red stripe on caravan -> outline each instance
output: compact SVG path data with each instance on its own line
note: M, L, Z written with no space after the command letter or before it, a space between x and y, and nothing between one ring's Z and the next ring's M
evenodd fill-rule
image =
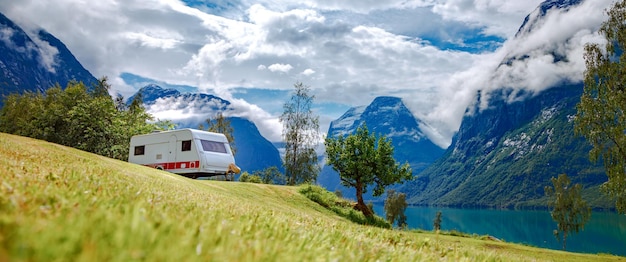
M184 161L180 162L169 162L161 163L147 164L143 166L147 166L155 168L159 168L160 167L165 170L180 169L195 169L199 168L200 164L200 161Z

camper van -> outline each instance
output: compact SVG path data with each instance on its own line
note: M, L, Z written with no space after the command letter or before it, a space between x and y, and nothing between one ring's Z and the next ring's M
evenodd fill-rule
M240 169L235 164L234 158L228 141L224 134L192 129L180 129L133 136L130 141L129 162L151 167L193 178L239 173Z

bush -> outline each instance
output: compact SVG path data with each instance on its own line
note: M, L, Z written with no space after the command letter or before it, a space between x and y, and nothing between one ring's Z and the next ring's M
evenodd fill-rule
M239 178L239 182L258 183L262 183L262 178L257 175L251 175L247 172L243 172L240 176Z
M258 170L253 173L253 176L258 176L263 184L273 184L284 185L286 181L286 178L284 174L282 174L276 166L272 166L262 170Z
M341 190L337 189L334 191L334 192L337 197L339 198L343 198L343 194Z

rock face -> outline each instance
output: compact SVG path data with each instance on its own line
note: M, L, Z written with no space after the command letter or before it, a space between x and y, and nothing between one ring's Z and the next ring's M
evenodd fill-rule
M581 183L585 188L584 196L593 207L608 208L612 203L600 193L598 188L607 178L600 163L591 163L588 158L589 144L574 133L573 119L576 113L576 107L583 89L583 83L572 83L568 80L564 79L546 90L539 92L522 91L504 87L486 95L479 93L473 106L469 107L458 132L443 157L419 174L417 179L404 185L400 190L406 193L409 204L475 207L527 207L544 206L548 203L544 195L544 187L552 184L549 179L565 172L574 183ZM581 0L551 0L543 3L525 19L516 36L521 37L531 33L545 15L552 11L559 9L566 12L572 7L581 3ZM502 63L502 68L529 59L528 55L508 55ZM545 54L553 56L553 63L560 63L569 59L556 50L544 49ZM487 107L479 108L480 104L487 104Z
M582 0L549 0L540 4L532 13L527 16L522 24L515 37L519 37L532 31L535 27L542 19L547 13L550 10L554 10L558 9L563 10L567 10L572 7L578 5L584 1Z
M58 83L61 87L65 87L69 81L74 80L85 83L88 87L97 82L96 78L81 65L62 42L44 30L40 30L29 34L5 16L0 13L0 97L13 93L21 93L25 91L42 92Z
M331 123L327 136L334 137L341 135L346 135L355 133L357 128L366 123L369 130L379 136L383 135L392 141L394 148L394 156L396 160L401 163L407 162L411 165L414 175L418 173L437 159L442 155L444 150L436 145L426 137L420 129L422 122L414 117L412 113L408 110L400 98L394 97L377 97L370 105L352 108L339 118ZM331 191L339 190L345 191L344 196L349 197L354 197L353 190L347 189L340 185L339 175L329 166L323 166L322 172L318 178L318 183ZM366 198L372 199L369 195Z
M173 121L178 124L178 128L198 128L201 124L206 126L205 120L209 117L213 117L214 112L232 110L229 108L230 102L213 95L198 93L183 93L174 89L165 89L157 85L151 84L139 90L138 93L141 93L143 102L148 112L155 113L156 108L176 109L191 112L197 117L186 118ZM255 125L250 121L246 119L238 117L229 117L233 131L233 135L236 149L235 160L238 166L244 171L252 172L274 166L278 167L282 172L282 163L279 152L273 144L262 136ZM133 100L135 96L131 96L128 100L129 102Z
M537 95L521 94L529 97L520 102L509 103L505 100L508 95L505 89L490 102L489 109L465 117L457 134L444 156L420 174L416 180L404 185L401 191L407 193L408 202L412 204L458 206L491 207L507 207L542 206L546 204L544 197L544 187L552 184L549 179L565 172L574 183L582 183L587 189L597 193L597 186L607 180L601 165L591 163L588 159L589 146L582 138L575 135L573 129L573 118L576 113L576 105L582 92L582 84L555 86ZM595 207L605 207L609 204L598 193L592 198L588 198Z

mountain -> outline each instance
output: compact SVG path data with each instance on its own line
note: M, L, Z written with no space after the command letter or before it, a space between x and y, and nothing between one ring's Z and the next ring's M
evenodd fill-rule
M596 207L606 207L606 200L597 194L598 186L607 180L601 165L591 163L588 158L589 145L584 139L574 134L572 117L576 114L576 105L582 93L582 84L564 84L535 95L518 102L508 103L508 90L501 90L497 98L491 100L489 109L465 117L458 132L442 158L418 175L417 179L404 185L401 191L406 193L409 204L508 208L530 206L545 206L544 187L552 184L549 179L565 172L574 183L582 183L587 191L586 194L595 197L587 199Z
M516 37L520 37L533 31L533 30L542 20L548 12L547 11L560 9L561 10L567 10L572 7L576 6L583 2L583 0L549 0L540 4L532 13L527 16L515 36Z
M41 29L29 34L5 16L0 13L0 96L5 96L12 93L21 93L25 91L42 92L58 83L64 88L70 80L81 81L89 86L96 83L97 79L81 65L63 43L52 35Z
M142 96L143 102L148 112L154 114L157 110L162 110L164 105L170 110L181 109L197 117L191 117L180 120L172 120L177 124L177 128L198 128L201 124L206 126L205 120L209 117L213 117L213 114L218 111L227 112L231 110L229 101L220 98L212 95L200 93L182 93L174 89L163 88L157 85L152 84L142 88L138 91ZM270 167L275 166L282 170L282 163L279 152L273 144L262 136L255 125L249 120L239 117L229 117L233 130L234 144L236 148L235 159L238 166L244 171L252 172ZM137 93L128 99L129 103L134 99Z
M488 94L478 93L474 105L469 107L458 132L443 157L419 174L417 179L402 186L401 191L406 193L409 204L475 207L490 207L505 208L546 206L547 200L544 195L544 186L552 185L550 179L564 173L568 175L573 183L581 183L585 189L583 195L592 206L598 208L611 208L611 202L599 192L599 185L608 180L600 163L591 163L588 157L590 146L583 138L574 134L573 118L583 89L582 82L572 83L564 79L543 92L520 91L504 87ZM558 8L566 10L581 1L545 1L532 14L528 16L519 31L518 36L532 32L533 28L551 9ZM528 59L527 55L505 59L501 66L511 65L511 61ZM555 56L554 64L567 58ZM489 106L480 108L486 102Z
M338 119L331 122L328 132L327 137L333 137L346 135L355 133L357 128L365 123L370 131L374 133L378 136L383 135L390 139L394 148L394 158L402 164L407 162L411 165L414 175L418 173L440 157L444 151L427 138L420 128L424 123L414 117L413 115L404 104L400 98L383 96L375 98L370 105L351 108ZM345 191L344 196L349 197L354 197L353 190L349 190L340 185L339 175L329 166L324 166L318 179L318 183L331 191L338 190Z

